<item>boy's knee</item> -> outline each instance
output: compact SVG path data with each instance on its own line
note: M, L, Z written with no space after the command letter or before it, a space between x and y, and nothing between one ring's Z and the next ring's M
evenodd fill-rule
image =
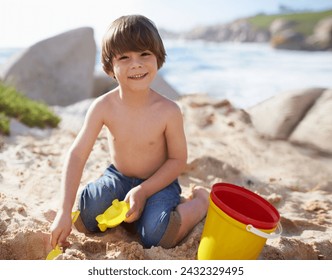
M170 248L174 247L177 245L178 241L176 237L179 231L181 224L181 218L180 214L176 211L171 211L170 216L169 222L164 234L158 244L158 246L160 246L167 249Z
M169 212L169 216L168 223L164 216L163 218L159 217L157 224L151 223L151 221L141 227L139 231L142 243L144 247L149 248L153 246L161 246L165 248L169 248L173 247L177 244L174 239L180 227L181 223L180 215L175 211Z
M84 190L82 191L79 199L79 203L78 207L80 211L80 221L87 231L91 232L95 232L99 231L98 224L96 220L96 216L104 212L111 204L110 199L106 200L98 193L99 191L94 184L88 184Z
M82 233L86 233L85 234L90 233L90 232L86 227L82 220L81 215L79 215L77 219L74 223L74 228L78 231Z

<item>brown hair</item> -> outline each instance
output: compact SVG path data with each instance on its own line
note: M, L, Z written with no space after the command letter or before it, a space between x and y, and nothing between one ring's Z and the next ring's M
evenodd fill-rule
M131 15L127 16L123 16L115 20L110 26L103 38L102 47L101 59L104 71L108 74L113 73L113 65L112 61L115 56L130 51L136 51L138 52L148 50L152 52L156 56L157 60L158 69L160 69L165 61L166 53L162 40L154 23L147 18L141 15Z

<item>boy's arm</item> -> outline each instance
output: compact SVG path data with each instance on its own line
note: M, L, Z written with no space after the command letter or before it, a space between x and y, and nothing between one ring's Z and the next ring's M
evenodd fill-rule
M129 200L131 207L127 214L126 222L132 222L139 218L140 215L143 210L146 199L155 193L164 188L175 180L185 168L187 160L187 147L183 124L183 117L180 110L176 105L176 110L172 110L171 114L166 127L165 133L168 155L167 159L163 165L148 179L138 186L132 189ZM142 201L141 205L137 205ZM128 196L126 198L128 201Z
M100 132L103 125L103 121L102 114L103 110L99 107L103 106L100 102L95 101L91 105L88 111L83 125L75 140L70 148L66 158L63 173L61 188L62 191L61 204L60 208L65 211L71 213L73 205L75 201L77 190L79 186L85 164L92 150L94 144Z
M66 158L62 174L60 206L55 220L52 225L51 244L54 248L56 244L65 243L66 237L70 234L71 228L71 214L82 175L85 164L101 129L103 125L102 108L102 103L97 100L93 102L88 111L83 125L73 144L70 148Z

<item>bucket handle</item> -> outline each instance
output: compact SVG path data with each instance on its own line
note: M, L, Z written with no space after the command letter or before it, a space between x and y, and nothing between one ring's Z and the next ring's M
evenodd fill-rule
M268 239L274 239L280 237L280 236L282 232L282 227L280 221L277 225L277 227L278 233L266 233L256 228L250 224L249 223L246 227L246 230L255 234L263 238Z

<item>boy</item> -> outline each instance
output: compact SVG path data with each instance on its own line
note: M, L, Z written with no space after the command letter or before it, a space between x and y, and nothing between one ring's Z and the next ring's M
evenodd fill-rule
M84 167L98 135L103 126L107 127L111 164L99 179L87 185L80 195L79 202L80 217L75 225L78 228L84 227L90 233L99 231L95 218L109 207L114 199L125 200L131 205L124 222L131 223L135 222L135 227L145 247L160 246L167 248L173 247L181 241L195 225L205 217L208 206L208 193L201 188L193 189L193 198L180 204L180 195L181 191L177 178L186 165L187 151L182 115L177 105L151 89L150 85L164 62L166 54L162 41L154 24L143 15L122 16L114 21L103 38L102 51L103 70L118 81L119 86L95 100L89 109L84 123L67 156L63 172L61 205L51 229L51 244L53 248L57 245L68 246L66 239L71 231L71 213Z

